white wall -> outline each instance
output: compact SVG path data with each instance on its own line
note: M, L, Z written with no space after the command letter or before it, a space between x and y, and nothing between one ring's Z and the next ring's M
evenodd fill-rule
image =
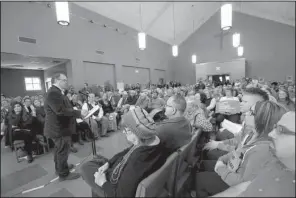
M147 38L147 48L143 51L138 50L137 39L137 32L129 27L123 25L71 3L70 4L71 12L82 17L92 19L129 32L128 36L120 34L112 30L88 22L80 19L74 16L70 18L71 24L67 27L59 26L56 21L55 10L36 3L22 2L1 2L1 51L21 54L26 55L71 59L71 68L66 70L72 72L73 84L76 87L81 88L85 82L84 75L80 75L83 71L83 61L112 64L115 65L116 81L118 82L122 81L122 65L134 65L141 67L154 69L156 68L166 70L168 69L172 58L170 53L171 51L169 45L149 36ZM18 42L18 36L22 36L37 39L37 45ZM104 55L97 55L96 50L105 51ZM172 80L172 72L168 72L167 80ZM136 62L136 58L140 59L139 63Z

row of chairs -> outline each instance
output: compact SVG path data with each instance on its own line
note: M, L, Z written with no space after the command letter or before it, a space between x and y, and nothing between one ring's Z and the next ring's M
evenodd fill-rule
M135 197L177 197L181 196L184 188L187 184L191 182L191 175L194 170L199 159L199 156L197 150L197 146L199 138L202 133L202 130L197 130L193 136L191 141L170 155L162 167L146 178L139 183L137 189ZM96 192L92 191L92 197L104 197L104 195L98 195Z

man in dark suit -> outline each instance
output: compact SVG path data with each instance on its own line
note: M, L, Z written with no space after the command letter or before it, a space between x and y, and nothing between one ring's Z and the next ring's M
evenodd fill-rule
M74 168L74 165L68 165L67 161L70 152L71 144L71 137L72 133L76 128L76 118L79 118L86 114L86 112L82 112L78 110L74 110L64 93L68 86L67 83L67 77L63 74L59 73L52 76L52 86L46 94L45 99L44 107L46 115L45 118L44 134L53 140L55 144L54 160L56 173L59 177L60 181L77 179L81 175L77 173L70 173L70 169Z

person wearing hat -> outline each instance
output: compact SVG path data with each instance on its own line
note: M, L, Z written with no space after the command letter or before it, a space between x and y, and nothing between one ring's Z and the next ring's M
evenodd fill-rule
M132 144L132 146L117 154L109 160L101 156L83 164L81 168L81 174L86 183L87 183L98 196L127 197L135 197L137 186L142 180L160 168L164 163L166 159L166 156L163 151L163 147L155 132L155 122L149 117L147 112L139 107L135 107L133 110L129 110L122 118L124 128L123 132L126 136L127 140Z

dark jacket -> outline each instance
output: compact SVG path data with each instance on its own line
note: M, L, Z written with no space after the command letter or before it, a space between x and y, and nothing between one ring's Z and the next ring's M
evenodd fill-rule
M192 128L190 123L184 116L176 118L165 120L159 123L156 130L158 135L158 136L164 144L167 155L168 155L175 151L179 148L187 144L191 141L192 135Z
M114 112L114 110L110 101L108 101L108 104L105 104L103 100L101 101L100 102L100 103L102 107L104 113L104 117L108 112L109 114Z
M67 96L63 95L61 91L58 87L54 86L52 86L48 91L45 97L44 107L46 115L45 119L44 134L50 138L58 138L64 136L71 136L71 135L75 130L76 122L75 118L79 118L81 116L81 112L73 109L73 108Z
M45 120L45 113L44 106L40 106L42 107L36 107L36 117L39 122L43 124L44 124Z
M8 126L15 126L19 129L27 129L31 130L32 126L33 117L25 110L23 109L21 113L17 115L17 114L14 113L14 111L10 111L6 116L5 121L5 125Z
M116 185L110 183L110 179L113 170L116 166L122 159L124 155L128 152L131 147L117 154L109 160L109 168L106 173L107 182L102 186L104 190L108 197L133 197L135 196L138 184L145 178L160 168L164 163L166 159L163 150L163 146L164 145L160 144L155 146L143 146L138 148L132 153L127 162Z

